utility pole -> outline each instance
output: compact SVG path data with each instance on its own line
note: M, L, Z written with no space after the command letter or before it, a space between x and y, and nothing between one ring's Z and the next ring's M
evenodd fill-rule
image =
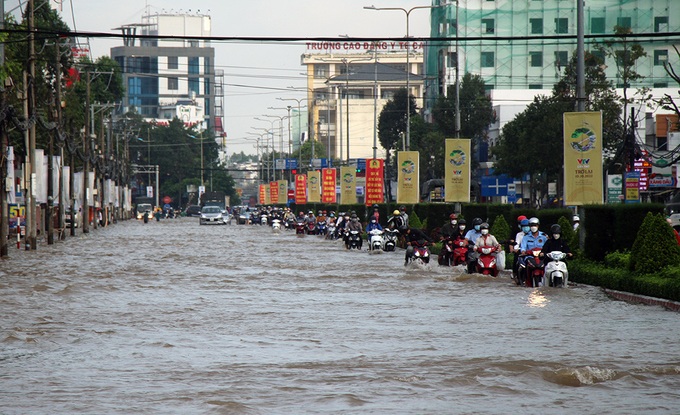
M37 232L37 228L35 204L35 180L36 176L35 167L37 160L33 160L35 155L36 139L36 135L35 118L36 114L35 91L35 53L34 0L28 0L29 56L28 97L28 117L30 125L28 136L27 161L28 185L26 213L26 248L32 250L36 250Z
M61 55L59 39L58 35L55 39L55 51L56 59L55 63L56 89L56 118L57 126L61 128L61 101L62 97L61 82L61 68L60 61ZM58 177L59 177L58 188L59 221L58 219L59 228L63 230L65 223L65 210L66 202L63 198L63 185L64 181L63 174L64 156L63 145L60 150L60 159ZM64 232L60 231L60 238L64 238Z
M84 149L83 172L83 187L82 220L83 224L82 231L85 234L89 233L89 205L88 201L89 185L89 170L90 150L89 146L90 134L90 78L91 76L89 68L86 73L86 93L85 124Z
M0 258L8 256L8 237L9 233L7 195L5 183L7 169L9 165L7 158L8 146L6 139L5 128L5 122L3 119L0 123L0 216ZM5 112L5 85L0 85L0 111ZM4 0L0 0L0 30L4 29ZM4 66L4 43L0 42L0 66Z

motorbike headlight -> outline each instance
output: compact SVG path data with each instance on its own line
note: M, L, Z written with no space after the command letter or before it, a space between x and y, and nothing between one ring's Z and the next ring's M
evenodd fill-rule
M418 251L416 251L415 254L416 257L420 257L420 252Z

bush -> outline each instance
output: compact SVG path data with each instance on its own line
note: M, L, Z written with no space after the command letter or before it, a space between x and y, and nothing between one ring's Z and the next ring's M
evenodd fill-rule
M492 227L491 225L490 233L496 237L499 242L504 246L503 242L507 239L510 234L510 227L505 219L503 215L498 215L493 222Z
M409 226L412 228L423 229L423 225L417 213L418 212L413 211L409 216Z
M639 274L652 274L657 273L670 264L678 264L680 261L680 247L677 243L672 229L668 224L662 214L652 214L652 212L648 212L639 230L631 251L630 268Z
M630 252L624 252L616 251L606 255L604 260L604 264L606 267L613 268L629 269L630 265Z

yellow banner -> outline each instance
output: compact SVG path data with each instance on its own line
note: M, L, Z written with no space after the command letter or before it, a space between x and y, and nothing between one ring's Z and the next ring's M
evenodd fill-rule
M269 205L271 203L270 200L271 200L270 195L270 187L269 183L264 185L265 189L265 198L264 203L265 205Z
M419 202L419 194L420 190L419 181L419 152L415 151L399 151L397 158L398 177L397 198L397 203L402 204L414 204Z
M278 203L281 204L286 204L288 199L288 181L286 180L278 180Z
M601 112L572 112L563 114L564 132L564 205L603 204L603 199L602 136L602 117Z
M470 184L471 170L470 166L471 158L471 139L446 139L445 156L445 202L470 202Z
M356 191L356 168L348 166L344 166L340 168L340 182L341 204L357 204Z
M312 203L316 202L316 203L320 202L321 188L321 175L320 171L310 171L307 173L308 177L308 202Z

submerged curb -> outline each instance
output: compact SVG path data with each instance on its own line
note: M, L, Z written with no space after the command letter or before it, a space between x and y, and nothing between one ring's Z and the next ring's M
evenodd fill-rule
M641 303L649 305L657 305L676 312L680 312L680 302L674 302L676 301L662 299L620 291L613 290L604 288L604 291L607 295L616 299L628 302L637 303Z

